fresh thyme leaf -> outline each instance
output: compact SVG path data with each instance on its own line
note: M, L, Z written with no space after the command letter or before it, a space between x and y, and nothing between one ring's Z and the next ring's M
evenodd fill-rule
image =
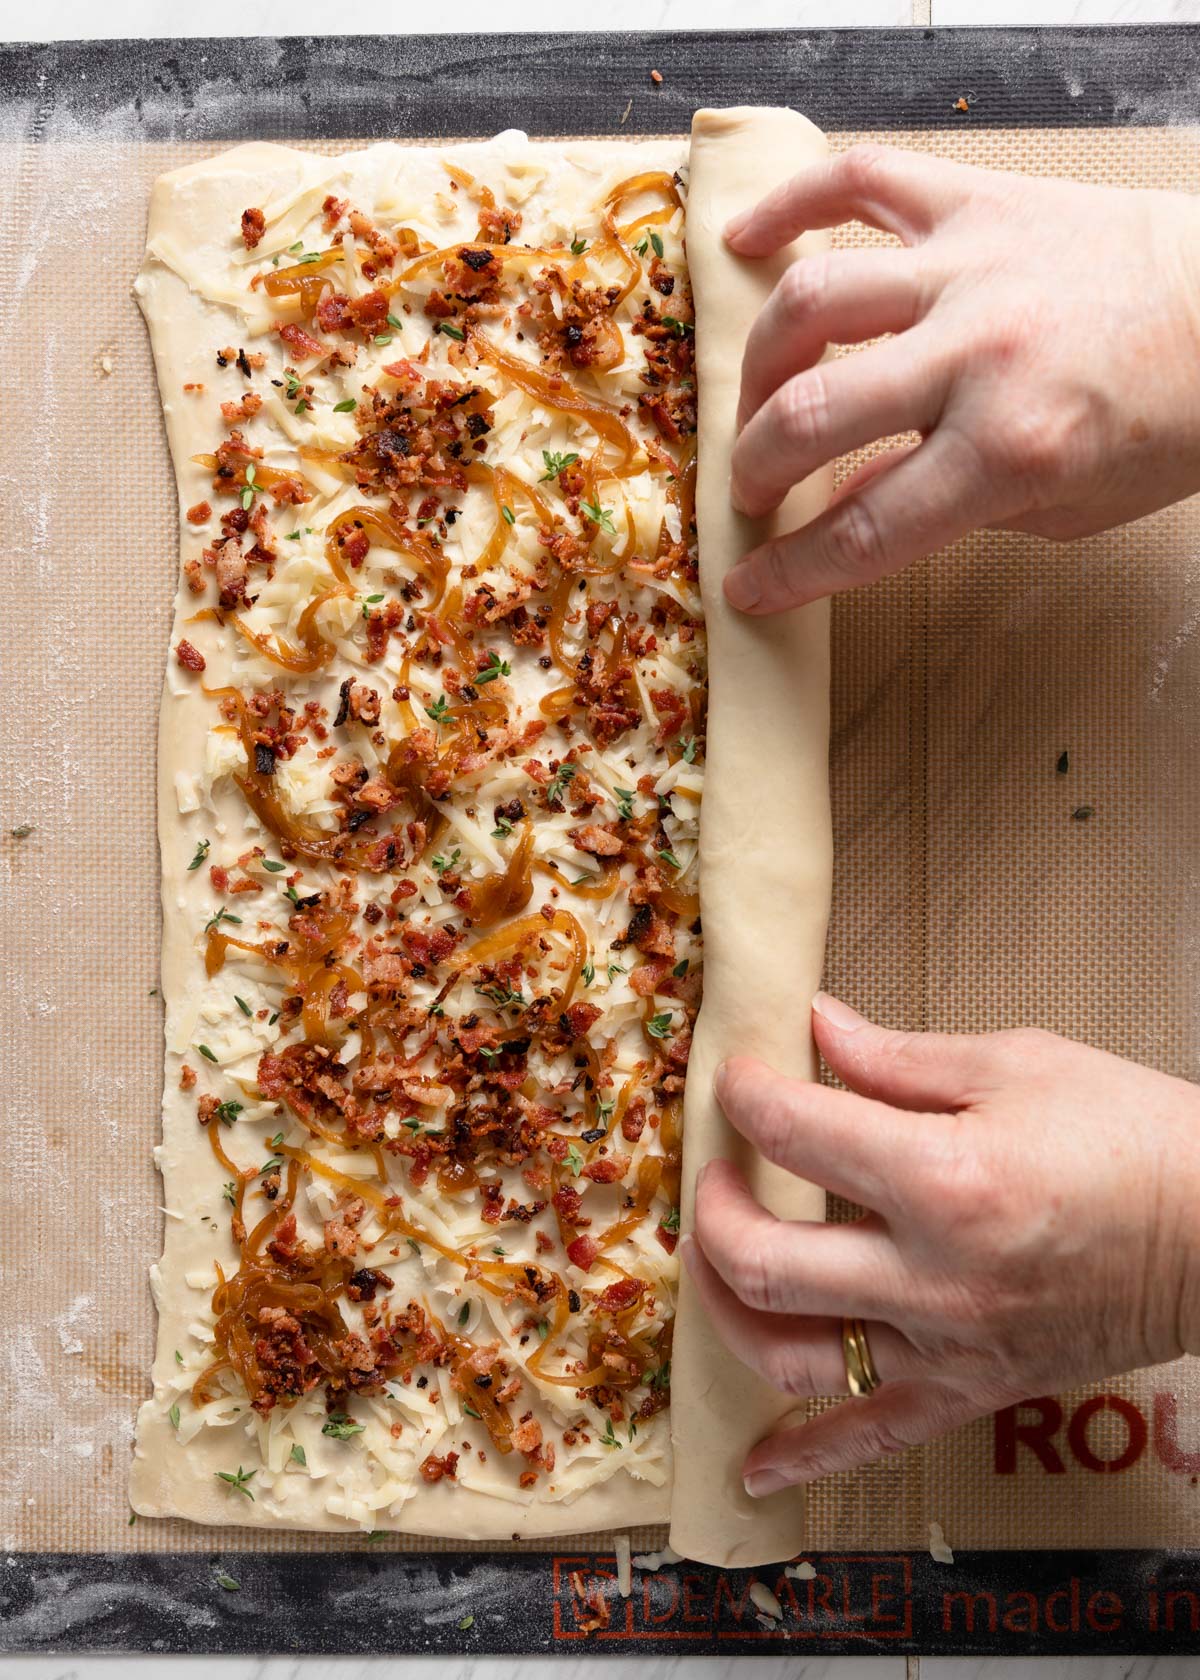
M473 1614L468 1613L461 1618L457 1625L459 1630L464 1631L469 1630L474 1624L474 1618Z
M195 854L188 866L188 871L194 871L200 868L208 855L211 845L211 840L204 838L197 843Z
M357 400L352 398L348 398L340 401L334 405L333 412L338 413L342 413L353 412L357 407Z
M226 1573L218 1572L215 1576L216 1583L223 1589L228 1592L233 1592L240 1591L240 1583L235 1579Z
M216 1112L217 1116L225 1125L232 1125L243 1110L244 1104L234 1099L228 1099L218 1104Z
M657 257L662 259L664 252L663 242L660 235L655 231L651 231L649 235L650 243Z
M571 253L576 256L582 255L587 250L588 246L587 240L576 236L572 241L570 247Z
M426 715L432 720L439 723L445 720L449 713L449 705L444 693L433 704L424 707Z
M690 763L695 762L697 743L695 737L685 739L681 738L678 744L681 750L681 755L684 761Z
M246 1016L252 1018L253 1011L249 1004L242 998L235 994L234 1000L241 1012Z
M420 1246L416 1239L415 1239L410 1236L406 1239L414 1254L420 1255L421 1251Z
M470 1307L471 1303L467 1301L462 1306L457 1316L457 1321L460 1327L464 1327L466 1324L470 1315Z
M643 240L633 247L637 254L644 257L647 253L649 246L648 238L643 238Z
M550 1327L548 1321L544 1319L539 1321L536 1326L539 1339L544 1342L548 1337Z
M616 530L611 511L607 508L601 506L598 501L582 503L582 511L589 521L609 534L616 535Z
M501 1009L509 1007L524 1008L526 1001L522 993L500 983L476 984L475 989Z
M177 1348L174 1352L174 1357L177 1364L182 1366L184 1362L183 1357L180 1351Z
M464 1412L476 1419L481 1421L481 1415L475 1407L468 1402L463 1402L463 1408Z
M688 973L690 959L685 958L682 961L675 965L672 971L675 978L682 978Z
M393 335L389 334L379 334L374 336L373 340L374 344L383 347L391 344Z
M551 805L562 802L566 787L574 778L577 773L578 766L570 762L563 762L559 767L546 787L546 795L547 803Z
M514 525L515 521L515 516L511 507L506 504L501 507L502 518L510 526Z
M345 1441L362 1432L365 1426L350 1419L345 1413L336 1412L329 1415L322 1427L322 1434L338 1440Z
M577 462L579 458L578 453L554 453L544 450L542 452L546 470L539 482L545 482L556 477L563 471Z
M262 868L272 873L276 873L283 872L288 866L284 863L276 860L264 859L262 863Z
M198 1044L197 1047L199 1053L211 1062L217 1063L218 1059L215 1053L206 1044Z
M657 856L671 867L679 871L682 867L674 853L670 848L663 848L658 850Z
M402 330L403 322L393 314L389 313L386 318L388 323L397 331Z
M203 931L207 932L217 928L225 922L241 926L242 921L241 917L230 913L221 906L217 911L205 924Z
M298 1443L293 1443L290 1452L290 1459L303 1467L307 1467L306 1455L304 1447Z
M606 1120L611 1117L615 1109L616 1104L615 1099L607 1099L597 1098L597 1117L601 1120Z
M445 321L438 321L435 325L434 330L461 342L465 340L465 334L463 330Z
M623 975L627 972L623 966L615 963L609 963L607 966L607 976L610 984L617 975Z
M234 1181L227 1181L223 1187L223 1198L232 1206L236 1206L236 1185Z
M513 824L506 817L502 817L497 820L497 827L491 833L491 838L505 838L511 835L513 831Z
M624 1443L616 1437L611 1418L607 1418L605 1431L600 1438L601 1444L614 1448L623 1448Z
M301 415L310 410L312 405L307 398L301 397L294 407L294 414Z
M594 964L589 960L584 965L581 971L581 976L585 986L589 986L594 982L595 976L595 971Z
M572 1142L568 1147L565 1157L565 1163L570 1169L573 1177L578 1177L584 1166L584 1158Z
M677 337L681 338L695 331L692 323L682 321L672 316L666 315L661 318L661 324L669 329Z
M680 1212L678 1207L672 1207L660 1222L660 1228L670 1233L678 1233L680 1226Z
M217 1478L225 1482L234 1491L241 1493L253 1502L254 1495L247 1485L255 1473L255 1470L246 1471L239 1465L236 1472L227 1472L219 1471L214 1473Z
M178 1430L180 1423L180 1408L177 1402L170 1407L168 1414L169 1421L174 1429Z
M618 787L613 790L614 798L617 805L620 817L624 820L631 820L633 816L633 810L632 803L635 791Z
M662 1366L648 1374L648 1383L650 1387L662 1390L669 1389L671 1378L671 1361L667 1359Z
M456 848L450 858L442 854L435 855L431 861L433 867L439 876L453 869L461 855L461 848Z
M489 664L482 670L476 673L471 679L472 684L476 687L487 684L501 677L507 677L511 675L511 667L508 661L500 659L496 653L492 652L489 656Z
M655 1015L647 1024L647 1032L654 1038L662 1039L667 1036L673 1019L672 1012L663 1012Z

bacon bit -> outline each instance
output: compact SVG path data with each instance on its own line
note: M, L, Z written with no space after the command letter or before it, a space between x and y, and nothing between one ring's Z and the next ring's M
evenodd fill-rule
M218 1099L209 1093L197 1098L197 1120L203 1126L208 1125L218 1112L219 1106Z
M362 1268L352 1274L346 1285L346 1292L349 1299L357 1301L373 1301L379 1289L389 1293L394 1287L394 1282L387 1273L373 1268Z
M576 1238L566 1246L567 1256L571 1263L586 1272L590 1270L600 1252L599 1245L592 1237L584 1235Z
M652 69L649 73L651 82L657 85L661 85L664 80L662 73L656 69Z
M216 549L215 569L219 592L220 605L225 608L232 608L247 603L246 585L248 576L247 561L236 538L230 538Z
M429 1454L420 1465L420 1474L427 1483L434 1484L445 1478L455 1480L459 1453L450 1452L443 1456Z
M527 1457L536 1454L542 1446L542 1428L540 1422L529 1413L514 1426L510 1438L513 1447Z
M595 1311L611 1315L615 1315L624 1311L637 1302L648 1287L647 1281L637 1278L625 1277L607 1286L595 1301Z
M186 520L193 525L202 525L210 519L213 511L210 503L206 500L201 500L186 511Z
M221 402L221 412L225 421L230 424L254 417L263 408L263 397L255 391L247 391L238 402L225 401Z
M615 1155L610 1157L602 1157L593 1161L583 1168L582 1176L596 1183L613 1183L623 1179L628 1170L631 1157L623 1155Z
M624 841L614 834L609 826L587 825L569 831L569 835L576 849L598 857L615 857L620 855L624 848Z
M329 348L295 323L287 323L276 328L278 335L301 359L323 357L329 354Z
M600 1018L602 1012L597 1006L584 1002L578 1002L569 1006L562 1017L574 1038L582 1038Z
M185 1091L193 1089L197 1082L197 1072L186 1064L181 1065L179 1085L181 1089Z
M660 747L679 736L689 719L689 709L685 700L673 690L667 689L650 690L650 697L656 711L662 721L655 737L655 744Z
M253 250L259 245L265 231L265 216L262 208L250 207L241 212L241 236L246 249Z
M178 663L186 669L198 674L203 672L206 668L206 661L197 649L185 639L177 643L175 651Z
M630 987L638 996L648 997L657 992L671 965L666 958L653 958L634 969L629 976Z
M646 1104L644 1098L639 1097L630 1102L621 1120L621 1132L624 1139L631 1143L636 1143L640 1138L647 1124Z
M183 391L187 394L197 396L203 393L206 388L204 382L185 382L182 387Z

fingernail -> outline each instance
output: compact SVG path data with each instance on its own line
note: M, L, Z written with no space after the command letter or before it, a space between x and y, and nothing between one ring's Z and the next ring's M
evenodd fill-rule
M734 216L727 222L723 231L723 237L728 242L735 242L750 220L750 212L744 211Z
M788 1478L779 1471L768 1469L762 1469L744 1477L744 1485L747 1495L753 1499L760 1499L780 1491L790 1485Z
M718 1102L723 1104L723 1100L727 1081L727 1065L724 1061L717 1065L713 1078L713 1086L714 1094Z
M841 1032L854 1032L868 1024L865 1018L845 1003L824 992L820 992L813 998L812 1009L832 1026Z
M734 608L743 612L751 610L761 601L761 591L754 568L744 565L739 565L729 572L724 581L724 588L726 597Z
M685 1265L689 1271L694 1271L695 1265L695 1238L690 1234L685 1234L680 1239L678 1250Z

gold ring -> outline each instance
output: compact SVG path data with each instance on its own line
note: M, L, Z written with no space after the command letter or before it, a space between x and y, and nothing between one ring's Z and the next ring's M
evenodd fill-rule
M870 1351L865 1325L861 1319L848 1319L843 1319L842 1330L843 1353L849 1394L854 1397L867 1397L882 1385Z

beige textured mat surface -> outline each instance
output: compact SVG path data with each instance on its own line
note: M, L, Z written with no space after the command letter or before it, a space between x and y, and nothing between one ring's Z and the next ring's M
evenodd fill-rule
M0 149L0 346L0 541L4 565L0 690L5 744L0 759L0 1065L5 1151L0 1197L5 1430L0 1434L0 1543L11 1549L210 1549L213 1536L180 1523L129 1522L124 1487L134 1409L147 1389L153 1330L146 1269L160 1250L159 1183L152 1166L160 1088L157 868L153 813L154 731L177 549L173 487L144 332L128 290L141 256L147 188L154 176L202 149L93 139ZM1061 549L1010 534L980 534L914 572L836 604L833 781L837 853L829 984L890 1025L966 1030L1036 1022L1182 1074L1197 1075L1197 738L1200 721L1200 502L1105 537ZM923 1547L933 1517L957 1547L1195 1545L1200 1531L1200 1382L1194 1362L1107 1383L1113 1401L1078 1412L1091 1390L1063 1398L1063 1421L1042 1452L1018 1443L1007 1468L1005 1427L989 1420L922 1453L817 1487L809 1503L814 1548ZM963 131L938 146L969 161L1132 184L1200 188L1200 137L1182 130ZM255 1549L331 1549L342 1539L243 1536ZM894 142L929 148L928 136L890 135Z

